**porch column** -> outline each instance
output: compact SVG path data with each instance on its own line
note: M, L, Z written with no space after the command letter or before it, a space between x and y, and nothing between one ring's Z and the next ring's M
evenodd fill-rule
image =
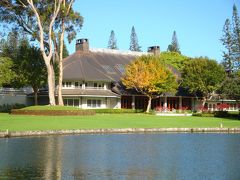
M135 96L132 96L132 103L131 106L132 104L132 109L135 109Z
M117 101L117 108L119 108L120 110L121 106L121 98L118 98Z
M179 96L179 112L182 112L182 96Z
M164 106L163 104L164 108L164 111L168 110L167 109L167 98L168 97L164 96Z
M82 89L85 89L85 81L82 85Z

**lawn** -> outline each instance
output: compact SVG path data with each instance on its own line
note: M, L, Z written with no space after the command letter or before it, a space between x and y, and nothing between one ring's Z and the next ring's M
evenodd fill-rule
M179 128L216 127L220 127L220 123L222 123L224 127L240 127L240 120L234 120L221 118L207 117L163 117L153 115L139 114L98 114L91 116L41 116L11 115L4 113L0 113L0 131L6 131L7 129L10 131L15 131L38 130L54 130L81 129L87 129L110 128L167 128L174 127Z

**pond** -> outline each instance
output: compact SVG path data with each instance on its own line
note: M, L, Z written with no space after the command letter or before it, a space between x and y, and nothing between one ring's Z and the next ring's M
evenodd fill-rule
M202 179L226 179L236 180L240 179L240 134L222 134L200 133L192 134L188 133L164 134L116 134L94 135L59 136L37 137L20 138L0 139L0 179L100 179L195 179L193 180Z

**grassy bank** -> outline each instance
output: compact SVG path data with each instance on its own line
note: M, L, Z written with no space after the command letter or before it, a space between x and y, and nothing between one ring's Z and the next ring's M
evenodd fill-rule
M0 131L4 131L8 129L10 131L15 131L38 130L51 130L84 129L88 129L111 128L167 128L174 127L179 128L216 127L220 127L220 123L222 123L224 127L230 128L235 127L240 127L240 120L234 120L221 118L207 117L161 117L152 115L140 114L97 114L93 116L35 116L15 115L11 115L3 113L0 116Z

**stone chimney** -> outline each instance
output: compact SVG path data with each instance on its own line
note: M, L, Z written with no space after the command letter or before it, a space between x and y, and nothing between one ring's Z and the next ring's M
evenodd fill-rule
M152 46L148 48L148 52L151 53L153 53L155 55L159 55L160 53L160 46Z
M88 39L80 39L76 40L76 51L80 51L87 52L89 51L89 44Z

